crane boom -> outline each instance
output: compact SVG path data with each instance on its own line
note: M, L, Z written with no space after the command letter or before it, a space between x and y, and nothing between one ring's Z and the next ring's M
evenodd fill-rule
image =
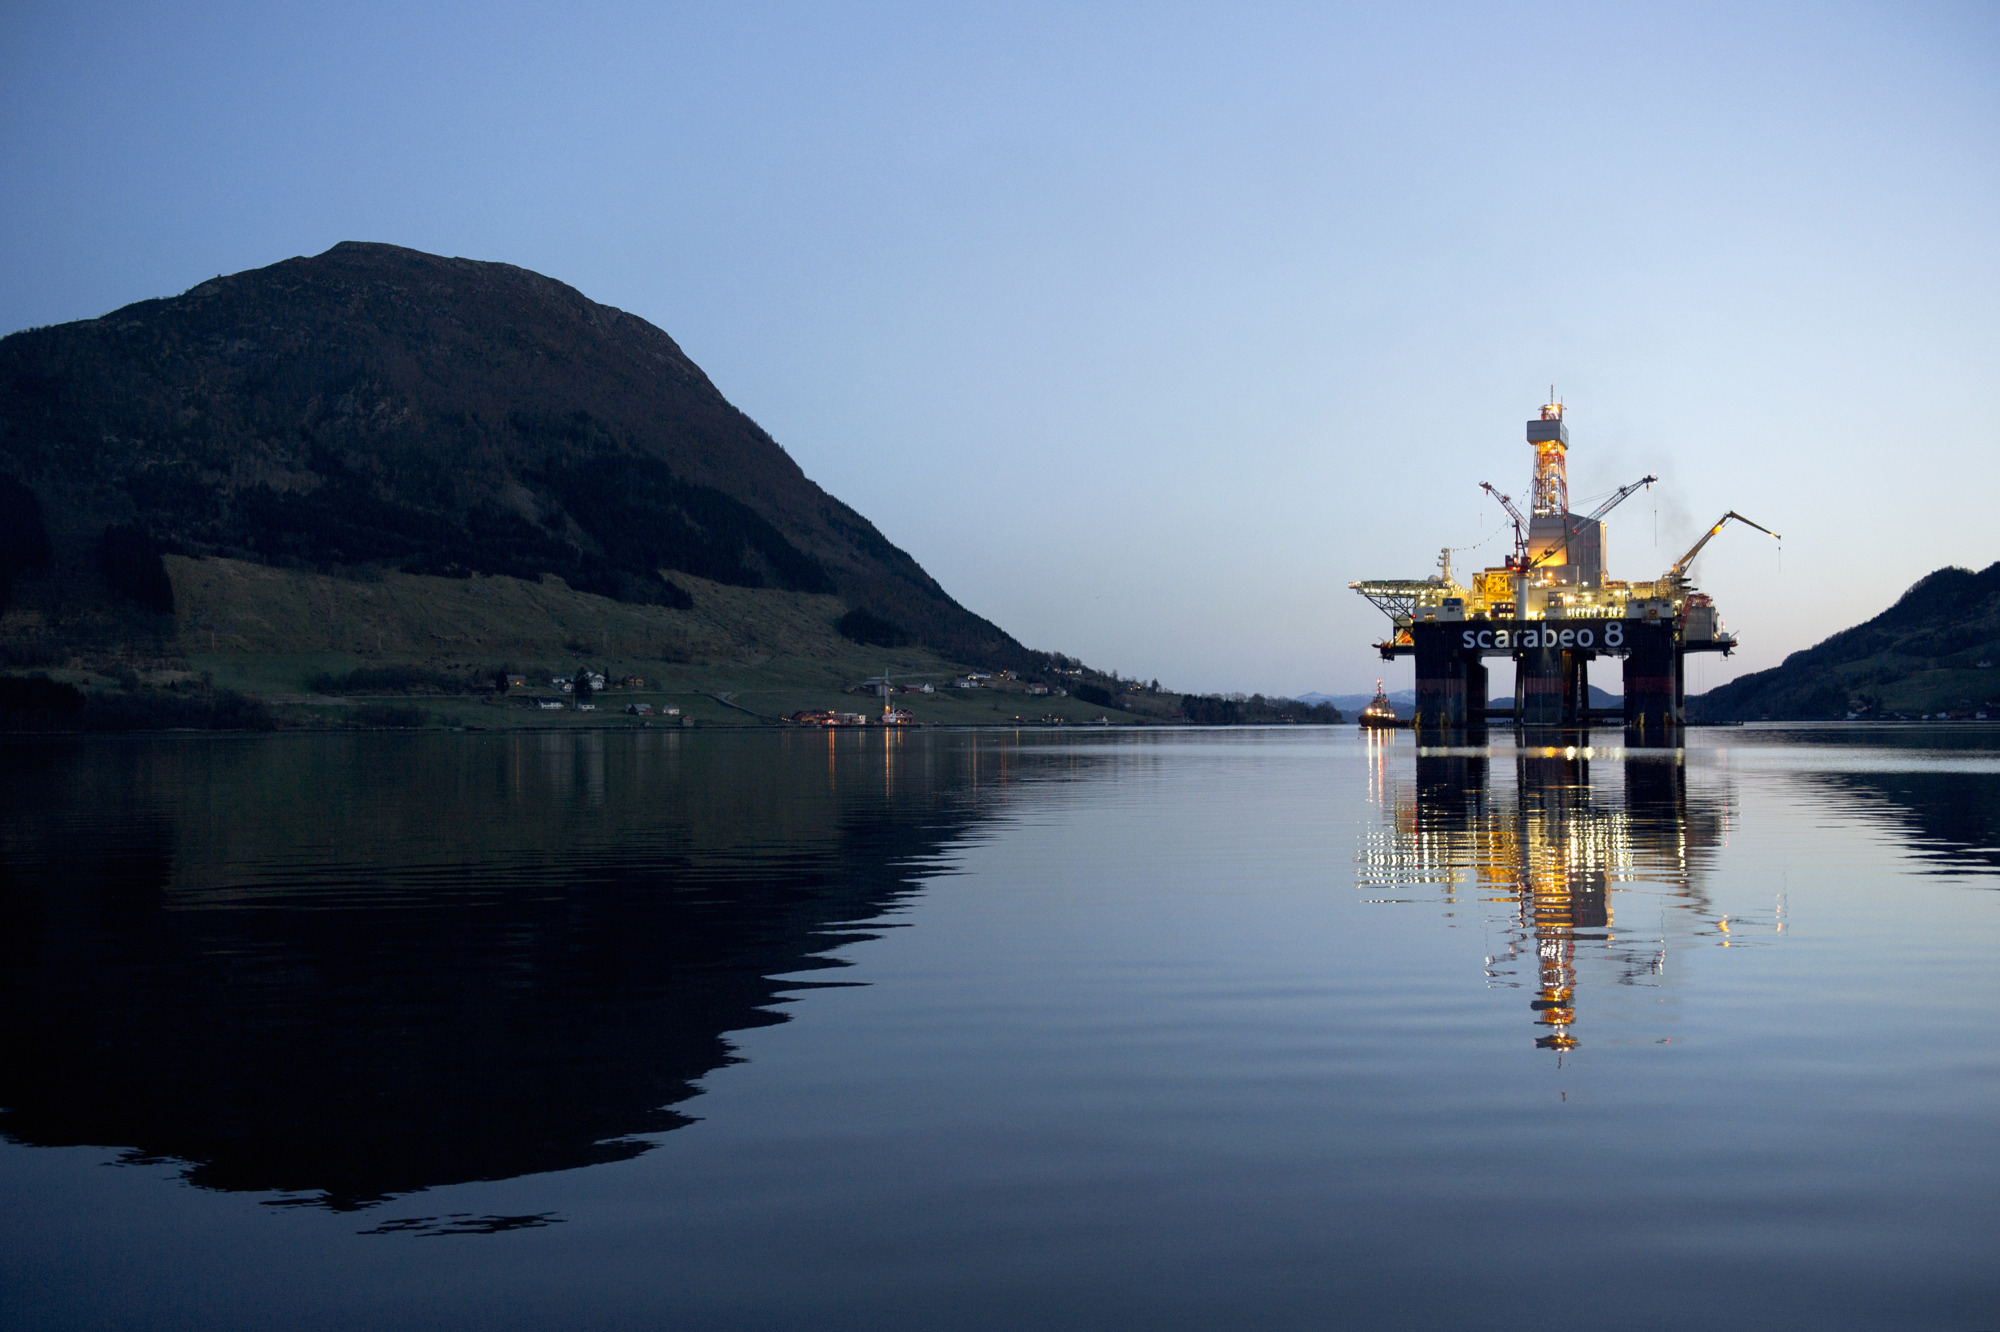
M1677 581L1684 581L1687 568L1709 540L1719 533L1730 520L1736 520L1774 537L1774 539L1782 540L1780 535L1732 510L1726 513L1678 560L1668 570L1668 578Z
M1500 492L1488 482L1481 482L1481 487L1499 503L1508 514L1513 523L1515 531L1516 563L1525 561L1527 546L1527 521L1510 497Z
M1551 557L1564 550L1583 525L1599 520L1636 491L1657 481L1658 476L1650 474L1620 489L1583 520L1576 529L1566 532L1562 539L1553 545L1534 561L1535 566L1549 562Z
M1603 517L1632 494L1641 488L1657 482L1659 478L1655 475L1650 474L1630 484L1621 488L1588 516L1587 521L1596 521Z

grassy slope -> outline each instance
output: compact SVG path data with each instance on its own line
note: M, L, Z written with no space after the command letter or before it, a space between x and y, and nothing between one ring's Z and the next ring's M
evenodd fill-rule
M376 581L358 581L222 559L194 560L168 556L181 626L180 645L184 653L266 658L272 670L291 669L282 663L309 658L321 661L314 671L382 661L498 663L546 658L560 663L580 656L759 662L774 656L835 658L843 643L831 626L846 607L839 597L729 586L681 576L696 600L689 611L625 603L575 591L553 576L536 583L505 577L442 578L389 572Z
M337 722L352 712L340 705L309 702L311 678L374 666L407 665L485 676L503 667L533 675L527 694L553 695L545 680L583 661L615 680L639 675L648 688L607 692L596 714L536 711L485 698L409 700L447 722L488 726L633 725L619 710L634 700L674 706L704 724L751 724L807 708L873 712L880 703L849 688L887 669L896 680L939 685L940 693L896 696L922 723L998 724L1053 716L1080 723L1107 712L1074 699L1033 697L1006 689L955 690L948 683L966 668L923 648L880 649L851 643L831 628L847 605L837 597L731 586L679 576L695 598L689 611L627 604L572 590L555 577L533 582L503 577L444 578L386 572L378 581L358 581L231 560L168 558L178 612L175 646L188 671L210 674L216 684L280 701L292 720Z

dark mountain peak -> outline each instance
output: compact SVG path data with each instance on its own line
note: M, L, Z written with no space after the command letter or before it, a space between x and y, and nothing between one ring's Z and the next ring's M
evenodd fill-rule
M1698 720L1840 717L1847 713L1920 712L1982 708L2000 694L2000 673L1978 663L2000 659L2000 561L1978 571L1952 565L1923 576L1882 613L1790 655L1777 667L1745 675L1690 702L1690 716Z
M1959 566L1942 567L1918 580L1891 606L1874 617L1787 657L1784 665L1836 664L1860 659L1903 644L1915 634L1918 646L1937 647L1937 633L1980 624L2000 610L2000 561L1979 572Z
M523 369L548 369L532 362L554 355L554 368L587 363L594 353L615 361L619 352L713 391L713 385L667 333L634 315L593 301L571 286L512 264L440 256L379 242L342 241L318 256L300 257L200 283L178 297L134 303L99 320L130 331L151 331L161 316L186 322L192 332L278 335L341 331L375 342L398 343L428 362L446 362L469 347L496 338L517 353L532 353Z
M550 278L513 265L439 256L383 243L344 241L323 253L203 282L176 297L138 302L101 317L0 338L0 471L29 487L45 518L56 570L92 567L107 528L123 527L164 549L334 572L375 566L421 573L558 574L579 589L621 599L675 603L674 570L724 583L832 593L902 627L916 640L964 660L1001 661L1021 655L1020 644L962 607L859 514L812 483L773 438L729 402L665 331Z
M1993 602L2000 597L2000 560L1980 572L1957 565L1941 568L1919 579L1888 609L1861 627L1913 624L1942 617L1957 617L1969 610L1990 609Z

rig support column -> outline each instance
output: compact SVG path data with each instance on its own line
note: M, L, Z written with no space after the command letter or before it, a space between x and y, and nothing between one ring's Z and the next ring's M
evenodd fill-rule
M1630 648L1624 664L1624 702L1626 726L1641 738L1663 739L1678 732L1684 718L1683 657L1671 622L1632 622L1626 627Z
M1413 726L1419 731L1461 729L1467 725L1467 659L1452 646L1453 636L1447 631L1459 625L1424 624L1414 627L1416 708Z
M1588 724L1588 676L1584 653L1549 645L1522 649L1516 656L1515 717L1519 726L1575 727Z
M1516 655L1515 720L1520 726L1551 726L1560 724L1562 691L1560 653L1558 649L1537 647L1523 650Z

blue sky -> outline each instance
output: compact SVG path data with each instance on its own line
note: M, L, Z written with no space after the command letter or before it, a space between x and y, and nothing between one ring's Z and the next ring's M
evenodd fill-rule
M1371 683L1380 615L1345 588L1355 577L1424 575L1447 544L1464 564L1497 560L1505 537L1479 480L1520 495L1530 464L1521 428L1552 382L1569 405L1577 505L1651 470L1666 482L1613 515L1611 571L1648 577L1726 508L1784 532L1783 549L1751 532L1717 538L1698 571L1745 646L1731 662L1704 661L1697 687L1767 664L1879 609L1931 568L2000 560L2000 8L1989 5L1224 5L232 6L5 5L0 33L0 331L77 318L355 238L528 266L661 325L821 483L868 515L965 603L1031 643L1182 688L1347 691Z

